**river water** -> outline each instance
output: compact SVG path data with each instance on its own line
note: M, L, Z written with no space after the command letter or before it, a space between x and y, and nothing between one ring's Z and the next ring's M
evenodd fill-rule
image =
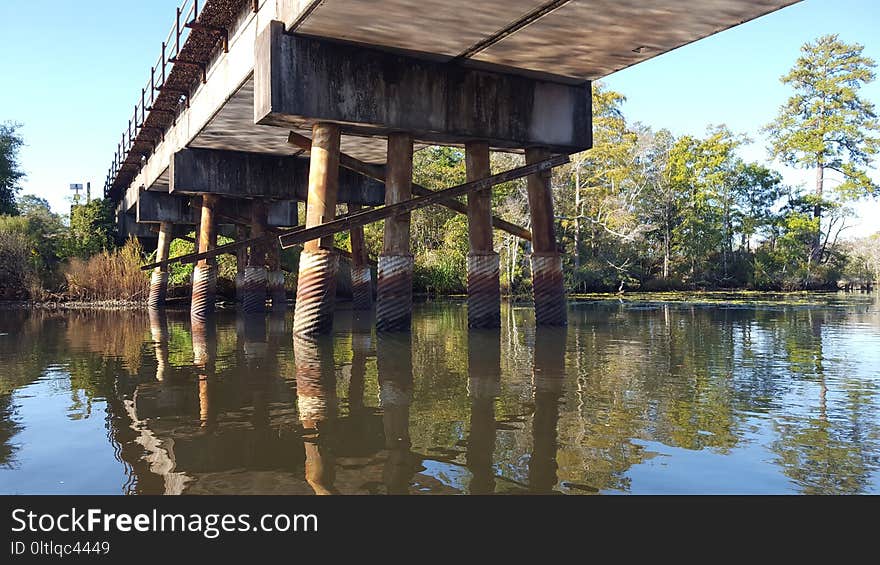
M340 308L332 336L314 341L292 339L292 313L246 318L222 311L209 324L192 326L187 313L0 310L0 493L117 494L252 494L369 493L452 494L795 493L826 494L880 493L880 300L876 294L831 294L746 300L722 295L572 301L567 329L536 329L530 307L504 304L501 331L467 331L466 306L452 301L418 304L411 334L375 334L371 316Z

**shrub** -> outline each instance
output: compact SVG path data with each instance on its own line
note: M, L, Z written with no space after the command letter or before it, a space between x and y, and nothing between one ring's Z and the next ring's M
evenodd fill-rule
M62 251L63 256L72 257L86 258L112 248L115 237L115 217L112 203L107 200L96 199L86 204L74 206L71 210L70 225L69 232Z
M32 254L30 242L25 234L14 231L0 230L0 299L25 299L35 294L40 287L39 278Z
M76 300L107 300L146 301L149 289L149 278L147 273L141 270L143 251L139 242L132 237L122 248L112 251L103 251L85 260L76 258L70 260L65 270L65 276L67 283L67 297Z
M428 252L422 261L417 261L414 267L413 286L415 292L441 295L446 294L460 294L466 292L466 267L462 266L460 261L457 257L437 252Z

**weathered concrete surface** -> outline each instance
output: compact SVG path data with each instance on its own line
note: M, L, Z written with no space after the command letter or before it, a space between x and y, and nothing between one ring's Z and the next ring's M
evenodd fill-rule
M469 249L467 261L467 281L468 327L473 328L500 328L500 262L498 254L494 252L493 239L491 201L491 189L468 194L467 198ZM491 176L489 146L482 142L473 142L466 145L466 172L469 183Z
M402 331L410 329L412 310L413 256L411 252L411 217L408 213L385 219L383 239L383 252L379 255L376 309L376 331ZM388 155L386 206L406 201L412 198L413 148L413 140L411 135L404 133L394 133L388 137Z
M139 223L153 223L170 222L175 224L196 225L200 223L200 211L196 197L180 194L165 194L149 191L142 191L136 204L136 218ZM268 203L268 226L273 227L292 227L298 225L297 201L285 200ZM229 217L246 219L251 217L252 200L225 198L217 204L218 221L222 224L230 223Z
M158 234L152 231L149 225L138 223L134 212L125 212L117 209L116 214L116 220L118 237L119 241L124 241L128 236L142 238L158 238Z
M576 80L596 80L616 71L791 4L794 0L653 0L646 2L631 0L482 0L478 3L448 0L379 0L371 3L354 0L324 0L318 3L307 0L279 0L278 17L289 27L296 24L298 33L417 53L441 60L464 56L476 63L502 65L517 71L569 77ZM634 51L640 47L648 47L644 52Z
M294 318L294 335L309 336L328 333L332 330L333 314L336 290L335 285L339 258L334 249L333 236L306 241L300 257ZM306 227L311 228L328 222L334 219L338 200L340 133L338 126L328 123L316 123L313 128L313 141L310 159L306 216Z
M249 78L187 146L194 148L220 149L282 155L294 155L298 150L287 142L288 129L263 126L253 123L254 89L253 78ZM385 163L386 146L385 139L343 135L341 139L341 151L364 161L376 164ZM302 135L311 137L311 128L293 128ZM160 187L163 179L160 175L155 184ZM167 191L167 178L164 182Z
M148 306L152 309L162 308L164 306L167 294L167 287L169 275L169 269L168 264L155 268L151 275L151 280L148 298ZM172 241L174 228L173 224L169 222L162 222L160 225L156 253L156 261L164 261L169 257L170 245Z
M350 233L351 251L350 277L351 281L352 307L356 310L370 310L373 303L373 293L372 274L369 264L363 226L358 226L351 229ZM351 214L360 211L360 206L350 204L347 211Z
M256 47L254 119L257 123L283 127L300 126L324 120L345 125L345 131L376 135L399 131L411 132L418 140L442 143L483 140L498 148L519 148L532 145L542 145L559 152L573 152L591 147L591 96L589 83L572 85L532 79L516 75L464 68L365 48L285 34L282 24L275 22L259 36Z
M191 198L183 195L170 195L142 190L136 202L136 218L138 223L153 223L170 222L176 224L199 224L199 210L191 205Z
M532 253L530 259L536 322L536 326L563 326L567 324L567 311L561 255L558 250L555 231L550 171L529 175L527 181L527 194L532 227ZM548 157L548 151L543 148L531 148L526 150L526 163L540 162Z
M296 30L307 35L327 37L412 51L427 52L447 58L455 57L472 45L502 29L519 16L544 4L548 0L485 0L465 6L461 3L447 0L384 0L380 2L365 2L357 0L325 0L319 4ZM307 0L279 0L279 17L290 27L303 13L311 2Z
M596 80L615 72L794 3L797 0L653 0L646 2L631 0L573 0L517 32L508 36L474 56L472 60L556 75Z
M174 194L181 193L210 193L235 197L306 200L308 191L309 160L304 158L208 149L183 149L174 155L171 166L170 192ZM385 190L382 183L343 169L339 173L339 202L373 206L383 203Z

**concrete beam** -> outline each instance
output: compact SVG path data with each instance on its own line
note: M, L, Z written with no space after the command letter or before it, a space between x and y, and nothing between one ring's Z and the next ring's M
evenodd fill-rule
M117 224L117 236L119 241L123 242L129 237L157 238L158 234L152 231L148 225L138 223L134 214L128 212L124 212L116 216Z
M170 172L170 194L199 194L208 193L240 198L255 198L305 201L307 197L309 166L309 160L304 158L221 150L188 148L177 152L172 158ZM384 203L384 184L344 169L339 172L339 203L345 203L374 206Z
M200 209L198 201L193 205L194 196L182 194L166 194L142 190L136 203L136 218L138 223L153 223L170 222L176 224L197 225L200 221ZM268 203L268 225L272 227L293 227L298 225L297 201L283 200ZM231 223L228 218L250 218L253 200L224 198L217 205L218 222L222 224Z
M143 190L141 190L136 202L136 218L138 223L155 223L170 222L174 224L198 224L199 220L197 211L190 206L191 197L183 195L172 195Z
M363 47L286 34L282 23L274 22L258 36L255 50L255 122L264 125L304 127L319 121L340 123L346 132L379 135L397 131L411 132L420 142L455 143L482 140L498 148L545 147L555 152L570 153L590 148L592 143L591 91L589 81L575 86L492 71L466 68Z

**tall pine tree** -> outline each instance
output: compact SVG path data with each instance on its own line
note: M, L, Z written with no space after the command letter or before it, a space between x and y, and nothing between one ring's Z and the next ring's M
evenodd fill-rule
M791 166L816 170L813 214L817 225L812 251L813 260L821 260L820 232L823 199L827 198L826 171L836 171L842 178L842 182L833 188L833 195L845 200L876 194L877 187L866 173L873 157L880 149L880 125L872 103L858 96L860 88L874 79L875 62L862 54L864 46L846 44L836 35L826 35L802 47L802 53L789 73L781 78L782 82L792 87L795 93L781 108L776 119L764 129L770 136L772 156Z

